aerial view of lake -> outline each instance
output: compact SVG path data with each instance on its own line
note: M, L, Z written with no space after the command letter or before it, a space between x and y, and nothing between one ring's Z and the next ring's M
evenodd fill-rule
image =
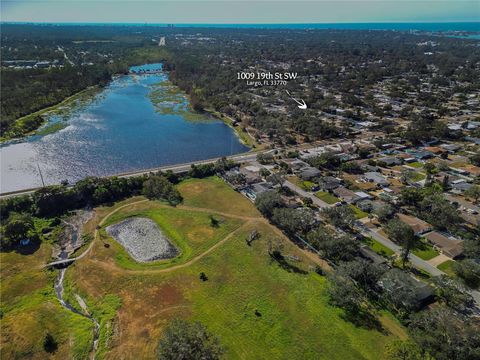
M41 186L40 170L46 184L56 184L65 179L72 183L88 176L103 176L229 155L248 151L248 148L241 143L233 130L221 121L205 115L196 114L191 111L186 96L168 82L167 74L161 71L162 64L150 64L131 68L141 75L131 74L117 77L108 86L86 100L69 105L67 109L49 114L46 128L56 124L60 130L44 135L34 135L16 142L6 143L0 147L1 165L1 177L0 192L7 192ZM145 75L143 71L158 71Z

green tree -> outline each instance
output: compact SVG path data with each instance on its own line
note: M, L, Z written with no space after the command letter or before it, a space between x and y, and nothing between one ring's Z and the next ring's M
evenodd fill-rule
M355 285L351 278L335 274L329 276L329 285L327 289L329 297L330 303L343 309L348 320L358 325L370 327L378 325L371 306L364 292Z
M444 303L449 307L457 311L464 313L471 310L474 305L474 300L473 298L464 286L454 279L446 275L442 275L442 276L434 278L434 282L436 286L436 291L435 291L437 299L438 299Z
M408 261L409 256L410 252L417 244L417 238L414 232L410 226L404 223L398 219L390 220L385 229L389 237L393 240L398 243L402 246L402 252L401 256L402 258L402 262L404 266Z
M422 352L416 343L411 340L394 340L386 346L385 354L387 359L392 360L428 360L432 358L423 356Z
M386 204L374 210L373 212L378 218L381 222L385 222L391 219L395 214L395 208L389 204Z
M463 221L458 210L444 198L442 194L434 194L426 197L420 204L422 217L435 226L440 229L454 229Z
M183 198L176 188L163 176L151 176L143 183L143 194L149 199L153 199L164 200L168 202L173 205L176 205L182 202Z
M7 221L3 227L3 235L0 241L1 247L4 248L18 244L19 241L25 239L30 239L35 236L36 237L34 224L32 216L30 214L22 213L11 213Z
M336 263L343 261L351 261L357 256L360 247L359 242L350 236L346 235L336 237L332 236L325 231L323 227L318 227L315 231L311 231L307 236L308 242L314 247L321 252L324 257Z
M298 210L289 208L274 208L272 215L272 221L285 231L291 234L304 234L310 230L315 220L312 212L310 209L304 208Z
M255 204L258 209L266 216L271 217L274 209L279 207L283 207L284 203L279 193L275 191L267 191L260 194L256 197Z
M453 268L455 272L468 286L476 288L480 285L480 264L471 259L465 259L465 260L454 262Z
M331 152L324 152L318 156L308 159L308 163L313 166L317 168L322 168L330 170L334 170L336 169L341 165L341 161L339 157L335 154Z
M434 164L430 162L426 162L428 163L425 163L423 167L424 169L427 173L428 174L433 174L435 172L436 168Z
M354 225L356 219L354 211L350 207L346 205L338 206L333 207L325 208L323 212L324 214L330 221L334 226L344 229L351 229Z
M158 350L158 360L215 360L220 359L224 351L220 345L218 339L213 335L208 332L204 325L198 322L192 323L182 320L177 319L170 324L165 331L162 339L160 340Z
M352 261L343 262L338 266L337 271L340 275L349 277L355 281L357 285L361 288L367 293L374 293L377 289L380 278L385 272L384 268L369 261L365 260L361 258L357 258Z
M474 201L474 203L479 203L478 202L480 198L480 186L478 185L474 185L465 191L464 195L473 199Z
M280 189L282 189L285 182L285 178L284 175L278 172L270 175L268 179L274 186L277 185L281 186L280 187Z
M407 205L414 206L421 202L422 201L424 197L420 189L414 188L416 187L406 187L401 190L400 198L403 204Z
M457 317L453 311L445 307L439 306L429 310L420 312L413 317L409 325L410 332L415 340L426 356L430 356L437 360L463 360L478 359L480 352L480 324L478 319L470 318L464 321Z

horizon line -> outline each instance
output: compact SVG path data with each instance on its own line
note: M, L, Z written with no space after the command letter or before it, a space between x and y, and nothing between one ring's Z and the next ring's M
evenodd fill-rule
M132 22L110 21L94 22L96 21L21 21L9 20L5 21L1 20L0 24L120 24L130 24L141 25L145 24L154 25L295 25L338 24L410 24L414 23L423 24L427 23L434 24L463 23L480 23L480 21L465 20L449 21L451 20L443 21L367 21L356 21L352 22L348 21L344 22L343 21L331 22L234 22L223 23L213 22Z

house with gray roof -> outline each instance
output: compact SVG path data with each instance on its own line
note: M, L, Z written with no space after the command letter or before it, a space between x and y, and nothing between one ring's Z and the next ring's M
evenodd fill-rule
M381 174L377 172L366 172L363 176L365 180L370 181L368 182L373 182L380 186L385 187L389 185L389 183L387 179Z

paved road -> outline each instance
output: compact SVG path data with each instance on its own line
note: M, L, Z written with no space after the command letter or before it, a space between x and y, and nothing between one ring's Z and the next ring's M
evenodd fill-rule
M396 253L401 253L402 248L374 230L363 227L359 229L364 236L368 236L373 238ZM411 253L409 256L409 260L410 260L414 267L421 269L427 272L433 276L438 276L445 275L445 273L434 266L430 264L426 261ZM480 308L480 291L474 290L469 290L478 307Z
M284 185L296 193L302 196L302 197L306 197L311 199L315 205L322 209L325 208L333 206L323 201L317 197L315 195L304 190L292 183L287 180L284 183Z
M361 227L361 232L364 236L368 236L373 238L396 253L398 254L401 253L402 249L400 246L394 243L390 240L377 232L377 231L365 227ZM430 264L426 261L411 253L410 252L409 258L412 264L416 267L428 272L433 276L439 276L445 274L445 273Z
M203 164L213 163L220 159L220 158L216 158L198 161L194 161L182 164L173 165L165 166L137 171L132 172L106 176L104 177L115 177L125 178L143 175L153 172L170 170L175 173L179 173L186 172L190 169L192 164L198 165ZM257 155L259 152L253 153L247 153L236 155L226 157L239 163L249 162L255 160ZM21 195L30 194L41 188L32 188L28 189L22 190L0 194L0 198L4 198L17 196ZM259 151L262 152L267 152L272 150L266 151Z
M400 254L402 250L401 246L398 245L376 231L363 225L361 226L357 226L357 230L361 232L365 236L371 237L396 253ZM426 261L411 253L409 259L414 267L424 270L433 276L440 276L446 274ZM331 207L332 205L326 203L318 198L314 195L305 191L289 181L285 181L284 185L303 197L311 198L315 205L321 208ZM480 291L470 290L470 293L477 304L480 308Z

